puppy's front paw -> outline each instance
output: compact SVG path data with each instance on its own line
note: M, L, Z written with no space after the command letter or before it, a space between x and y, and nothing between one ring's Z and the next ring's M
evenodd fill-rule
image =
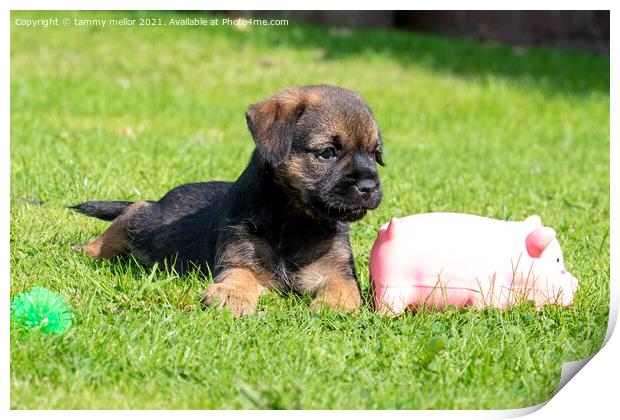
M320 290L310 306L310 309L315 310L320 310L324 305L335 310L343 311L355 314L358 314L362 303L360 294L356 284L352 284L351 282L340 282L327 285L324 289Z
M240 286L235 284L219 283L215 283L208 286L203 294L202 301L206 305L229 309L235 317L254 313L257 305L257 299L256 294L252 293Z
M72 246L72 249L77 252L85 252L90 258L95 259L99 259L100 257L100 251L99 247L95 244L91 243L82 243L76 244Z

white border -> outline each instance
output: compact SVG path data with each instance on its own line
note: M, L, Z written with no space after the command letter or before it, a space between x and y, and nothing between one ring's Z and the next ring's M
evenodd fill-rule
M366 5L351 1L316 0L311 2L269 1L254 2L246 1L228 1L223 8L221 2L205 2L182 0L172 2L138 0L80 1L73 0L55 1L29 0L19 1L9 0L6 4L6 25L2 37L1 48L5 81L0 86L0 93L3 97L1 118L4 137L0 142L1 163L0 196L2 220L0 227L0 237L4 238L0 245L0 292L4 297L0 306L0 319L5 343L9 344L9 228L10 166L9 162L10 114L9 76L10 26L10 10L69 10L73 9L90 10L194 10L198 9L213 10L221 9L234 10L296 10L338 10L342 9L391 10L416 9L420 10L463 9L465 5L470 9L507 10L551 10L559 7L563 10L611 10L611 46L617 45L617 28L620 21L615 18L614 2L593 0L586 2L567 1L557 2L538 0L506 1L499 3L492 1L471 0L465 3L459 0L416 2L394 1L373 2ZM611 249L611 297L610 316L605 345L582 372L545 405L517 410L475 411L390 411L388 415L410 419L413 414L418 418L498 418L519 416L545 406L532 416L542 418L565 416L592 416L608 418L610 412L618 412L617 384L620 364L616 356L620 349L620 339L611 336L617 319L619 289L614 261L620 261L618 250L614 245L617 235L618 223L611 217L610 237ZM10 363L10 353L6 345L0 347L3 362L0 366L1 381L0 410L16 417L44 416L48 418L80 416L102 417L132 415L122 412L95 411L83 412L40 411L32 412L7 411L10 405L9 391L10 387L9 367ZM616 215L618 194L614 188L618 173L617 142L618 130L617 111L618 87L612 76L611 93L611 215ZM268 418L287 417L292 413L280 412L220 412L206 414L229 417L243 417L247 416ZM202 412L182 411L168 412L160 411L147 414L156 418L205 416ZM321 416L337 416L374 417L377 413L366 411L350 412L320 412ZM302 418L320 414L310 411L293 413ZM616 59L611 53L612 70L617 70Z

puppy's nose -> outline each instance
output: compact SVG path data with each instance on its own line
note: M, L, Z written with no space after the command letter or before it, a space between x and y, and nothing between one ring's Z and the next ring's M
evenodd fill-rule
M377 188L378 184L376 180L372 179L364 179L359 181L355 184L356 188L360 193L364 195L368 195L375 191Z

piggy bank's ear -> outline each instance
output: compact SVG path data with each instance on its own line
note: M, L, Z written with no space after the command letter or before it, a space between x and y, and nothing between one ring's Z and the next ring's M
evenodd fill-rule
M545 227L541 227L533 231L528 234L525 240L526 249L530 257L534 258L538 258L543 252L555 237L556 233L553 228Z
M388 239L392 240L396 238L397 232L399 230L400 222L398 218L394 217L395 218L392 218L388 225L386 232Z
M542 221L539 215L531 215L525 219L525 223L533 227L538 227L542 226Z

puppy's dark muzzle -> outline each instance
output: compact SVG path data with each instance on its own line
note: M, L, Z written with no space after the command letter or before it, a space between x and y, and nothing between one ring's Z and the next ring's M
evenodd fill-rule
M363 208L368 209L373 209L377 207L381 198L381 190L376 165L368 156L359 154L354 156L352 162L353 166L352 177L354 179L353 186L354 192L358 197Z
M376 183L372 188L362 189L356 188L361 199L362 199L363 207L368 210L372 210L378 207L381 201L382 197L382 190L380 184Z
M363 179L365 180L358 181L355 186L356 189L362 196L367 197L376 191L379 186L378 182L373 179Z
M355 189L360 196L365 200L372 198L379 190L380 185L378 181L373 179L363 179L365 180L358 181L355 185Z
M350 184L328 200L324 201L320 199L316 200L313 207L321 209L321 213L329 218L341 221L352 222L360 219L366 215L367 211L376 209L380 204L382 197L382 190L380 184L376 182L369 182Z

